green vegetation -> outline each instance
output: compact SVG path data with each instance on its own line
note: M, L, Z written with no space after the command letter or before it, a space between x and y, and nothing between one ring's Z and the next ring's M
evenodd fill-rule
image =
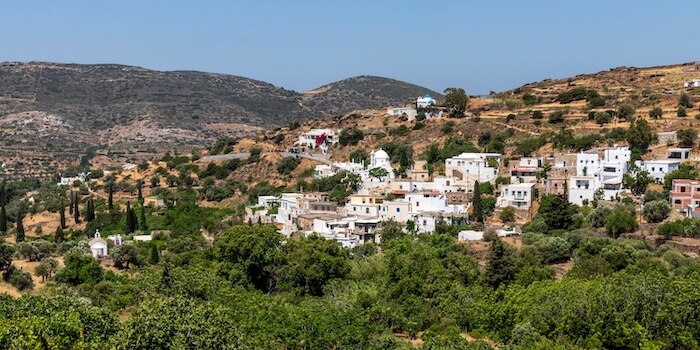
M364 133L359 129L354 127L347 129L347 128L342 130L339 136L339 144L344 146L348 145L352 145L354 146L358 144L364 137Z
M464 89L460 88L448 88L444 90L445 96L445 105L450 117L457 118L463 117L467 107L468 103L468 97Z

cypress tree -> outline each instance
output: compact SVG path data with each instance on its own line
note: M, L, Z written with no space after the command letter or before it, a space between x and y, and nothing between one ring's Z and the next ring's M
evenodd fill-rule
M475 181L473 193L473 197L472 202L473 210L472 214L475 222L484 223L483 210L483 205L479 185L479 181Z
M61 229L66 228L65 208L66 207L62 207L60 212L60 225Z
M485 276L486 282L496 289L501 283L507 283L515 279L518 269L514 259L514 249L508 246L499 238L492 242L488 252L488 262L486 267Z
M145 208L142 204L141 208L139 224L140 230L145 232L148 228L146 218L145 212Z
M86 214L86 218L87 222L91 222L95 219L94 202L92 198L89 198L87 204Z
M0 185L0 207L4 207L7 203L7 198L6 181L7 180L3 179L1 184Z
M78 224L80 221L79 200L77 193L76 193L74 201L74 207L73 212L75 224Z
M71 191L70 196L69 213L71 215L73 215L74 203L75 199L75 195L73 191Z
M138 188L138 194L137 199L138 197L138 201L142 206L144 202L144 199L142 193L143 181L141 180L139 180L137 184Z
M110 180L107 184L108 196L108 208L110 211L114 209L113 202L114 183L111 181Z
M153 242L151 245L150 256L150 260L151 264L157 264L159 261L159 253L157 248L155 244Z
M128 233L134 232L131 229L133 225L132 220L130 203L128 200L125 213L125 232Z
M17 225L16 232L16 243L23 242L25 239L25 231L23 225L24 212L18 214L16 225Z
M58 244L62 243L64 241L64 237L63 230L61 227L62 226L58 226L55 233L55 243Z
M132 232L136 231L139 226L137 225L139 225L137 217L135 210L135 208L132 208L130 212L131 218L131 232Z
M0 208L0 231L1 233L5 233L7 230L7 222L6 211L4 206L3 206L1 207Z

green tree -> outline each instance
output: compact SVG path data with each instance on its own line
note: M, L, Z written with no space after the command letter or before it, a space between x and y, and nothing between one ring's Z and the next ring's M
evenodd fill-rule
M35 274L42 278L42 282L48 279L55 273L58 266L58 261L53 258L44 258L35 268Z
M635 112L635 108L631 105L626 103L622 103L618 108L617 113L618 117L623 119L629 121L631 120Z
M251 226L239 225L233 227L223 234L217 236L214 241L213 248L215 258L220 263L219 270L220 274L233 282L241 282L245 285L249 284L257 289L267 292L274 290L281 277L280 270L282 259L279 249L281 245L280 237L274 226Z
M605 112L595 112L594 115L594 119L596 123L602 126L603 125L611 122L612 118L612 117L609 113Z
M641 120L632 121L628 130L626 134L626 138L631 148L636 148L642 150L646 150L652 144L658 141L658 135L652 131L650 126L646 120L640 119Z
M464 89L451 87L444 90L445 96L445 103L447 110L451 117L461 117L463 116L468 104L468 97Z
M376 180L380 180L383 178L387 177L389 174L387 170L383 168L379 167L376 167L369 170L369 176L378 179Z
M343 279L350 271L349 259L347 250L341 248L335 240L328 240L319 236L311 236L289 241L283 248L287 255L287 282L301 295L321 296L325 285L335 279Z
M6 213L5 206L1 206L3 207L0 207L0 233L4 233L3 234L7 232L7 217Z
M680 105L679 104L677 111L677 116L680 117L686 117L687 115L687 107Z
M80 252L71 252L65 256L64 260L65 266L56 273L56 281L63 283L71 284L76 286L84 283L93 285L101 281L104 276L104 271L99 263L91 255L85 255Z
M517 273L517 267L515 263L514 249L506 244L500 239L500 238L491 242L488 252L488 260L484 275L486 282L491 286L496 288L502 284L507 283L514 280Z
M661 108L657 106L657 107L652 108L648 113L650 117L654 119L658 119L662 118L663 112L662 108Z
M126 210L124 216L125 214L125 222L124 231L127 233L132 233L135 231L136 225L133 221L132 210L130 206L130 202L128 201L127 200Z
M615 238L619 237L623 233L633 232L637 227L637 222L634 214L631 210L620 205L617 205L612 211L608 217L605 225L607 232L611 237Z
M339 136L338 143L343 146L350 145L356 146L364 137L364 133L359 128L354 127L352 128L347 128L342 130Z
M672 210L672 206L666 200L662 199L646 203L644 206L642 212L644 219L651 223L657 223L662 221L666 219Z
M55 232L54 238L54 242L57 244L61 244L64 240L65 239L63 231L64 230L60 227L62 226L58 226Z
M538 216L542 217L547 226L550 230L559 229L567 229L574 223L574 216L576 213L576 209L563 194L550 194L542 197L538 211Z
M114 263L114 267L121 269L129 269L133 265L140 266L140 261L138 255L138 251L136 247L132 244L123 244L111 250L110 254Z
M623 182L626 187L636 196L640 196L645 193L649 184L653 182L654 180L647 171L638 171L634 177L633 177L628 174L623 174Z
M515 208L511 206L504 207L500 214L500 220L505 223L510 223L515 221Z
M693 148L697 140L698 134L697 130L693 128L686 128L676 131L676 135L679 142L679 146L684 147Z
M156 174L157 175L153 175L150 180L151 188L155 188L159 186L160 184L160 176ZM213 164L215 163L211 163L209 164Z
M477 180L474 184L472 203L472 213L473 221L480 223L484 223L484 211L479 181Z

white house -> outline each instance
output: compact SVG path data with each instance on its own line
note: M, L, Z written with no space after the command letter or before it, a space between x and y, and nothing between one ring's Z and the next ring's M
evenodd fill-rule
M417 108L423 108L436 105L436 101L429 95L431 94L427 94L422 97L418 97L416 101L416 104Z
M410 219L411 205L409 201L403 200L397 200L393 201L384 201L379 207L379 217L384 221L388 220L392 220L404 223Z
M281 229L280 233L286 237L290 237L292 233L297 231L297 217L301 214L297 199L303 198L305 195L298 193L283 193L279 201L278 213L276 217L277 223L281 224Z
M418 212L412 215L412 221L414 222L415 228L418 233L430 233L435 231L437 224L441 218L441 213L433 212Z
M414 108L397 107L395 108L389 108L387 111L388 114L392 116L399 116L405 114L408 118L409 121L413 120L416 118L417 114L417 110Z
M571 204L583 205L584 201L591 202L594 200L596 190L601 186L597 176L590 175L588 176L574 176L569 179L568 186L568 199Z
M655 179L656 182L663 183L665 176L671 172L678 169L680 166L681 160L666 159L664 160L658 160L636 161L635 165L641 169L648 172L651 177Z
M476 179L480 182L487 182L495 179L498 172L498 165L501 161L502 155L497 153L463 153L459 155L445 160L445 174L449 177L454 177L456 181L473 183ZM490 165L496 165L494 168Z
M309 149L313 149L317 148L321 149L325 153L327 153L329 144L330 145L336 144L339 140L340 130L326 129L312 129L299 135L299 140L295 142L295 146L301 146Z
M683 88L687 88L700 87L700 80L694 80L692 81L684 82L683 86L685 87Z
M536 182L537 178L537 173L539 169L543 163L542 158L524 157L523 156L517 164L511 165L510 173L511 175L511 184L520 183L525 183Z
M622 178L622 175L628 172L628 163L631 158L631 150L626 147L617 147L605 150L605 154L604 161L600 165L600 180L603 181L610 180L616 178Z
M411 204L411 209L414 213L431 211L429 212L438 212L451 213L457 211L455 207L447 205L447 198L440 191L432 190L422 191L410 192L405 195L405 199Z
M97 258L101 256L108 256L108 249L107 242L103 239L100 236L99 230L96 230L95 234L93 239L88 242L93 257Z
M379 217L379 207L383 201L383 197L379 196L369 195L365 195L353 194L348 197L349 202L346 206L347 214L350 215L354 215L374 217Z
M690 158L692 150L691 148L669 148L666 152L666 159L686 160Z
M327 239L333 239L337 241L345 248L351 249L358 244L357 238L352 236L355 228L355 222L356 218L349 217L347 218L329 220L320 218L314 219L313 224L313 232Z
M592 176L590 175L598 176L600 164L600 160L598 154L578 153L576 160L576 175L579 176Z
M510 184L503 187L501 193L497 200L497 205L502 208L510 206L519 209L529 209L532 203L534 196L534 191L535 183L518 183L514 184Z

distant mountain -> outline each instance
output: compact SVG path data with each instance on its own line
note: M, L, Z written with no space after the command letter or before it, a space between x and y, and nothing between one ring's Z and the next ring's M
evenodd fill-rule
M445 97L441 94L419 86L392 79L372 76L357 76L323 86L314 90L303 93L303 105L326 115L333 115L344 114L354 110L365 109L373 109L391 106L403 105L414 102L417 97L428 93L438 100Z
M304 93L287 90L268 83L238 76L192 71L155 71L137 67L112 64L83 65L42 62L0 62L0 138L7 146L0 149L0 160L31 156L44 165L52 153L70 151L65 157L86 152L87 148L108 150L112 154L124 155L126 159L137 158L138 153L151 153L166 149L181 150L209 144L218 137L249 135L257 131L287 124L291 121L342 115L357 109L380 108L409 103L418 96L429 92L439 99L439 94L422 87L386 78L364 76L347 79ZM37 138L51 142L36 142Z

